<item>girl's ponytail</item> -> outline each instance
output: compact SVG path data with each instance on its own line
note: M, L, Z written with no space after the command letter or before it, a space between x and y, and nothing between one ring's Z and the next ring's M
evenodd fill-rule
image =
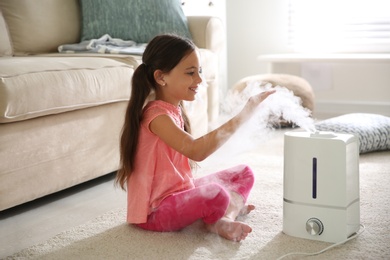
M135 155L138 144L138 139L140 128L140 124L142 117L142 110L147 99L150 94L153 87L148 71L149 67L143 63L138 66L133 75L132 80L132 84L131 97L127 108L120 141L120 160L121 166L117 174L116 182L121 188L125 190L125 184L128 177L134 167Z
M184 129L187 133L191 134L191 126L190 121L185 108L183 100L182 102L181 100L180 105L182 113L182 117L184 122Z

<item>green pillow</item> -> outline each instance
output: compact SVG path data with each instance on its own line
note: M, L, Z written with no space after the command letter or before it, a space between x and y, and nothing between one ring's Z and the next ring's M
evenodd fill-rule
M114 38L119 38L125 40L132 40L138 43L147 43L156 35L164 33L174 33L184 37L191 38L187 23L187 19L182 10L180 0L80 0L81 5L82 27L82 31L81 40L97 39L106 34Z

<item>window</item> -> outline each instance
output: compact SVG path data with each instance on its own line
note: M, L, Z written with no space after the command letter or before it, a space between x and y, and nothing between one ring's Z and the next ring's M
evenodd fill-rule
M379 53L390 52L390 1L385 0L289 0L289 30L288 35L289 45L295 52L314 52L321 53L334 52L357 53Z

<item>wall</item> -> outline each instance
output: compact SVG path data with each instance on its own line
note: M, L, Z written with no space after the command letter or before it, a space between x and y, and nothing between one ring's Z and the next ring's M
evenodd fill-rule
M226 0L182 0L182 6L184 13L188 16L214 16L220 18L225 26L226 27ZM219 54L218 60L220 69L218 77L221 92L220 95L223 96L227 89L227 47L226 44ZM226 40L226 28L225 29L225 42Z
M243 77L255 74L267 72L267 64L261 62L256 58L261 54L283 53L288 52L286 44L287 18L287 14L288 0L246 0L242 1L234 0L227 0L226 7L227 17L228 75L228 84L230 86Z
M291 52L287 45L288 0L246 0L242 1L234 0L227 0L226 4L228 83L230 87L241 78L251 75L269 72L269 63L258 59L259 55ZM390 116L390 59L385 62L333 62L324 64L324 72L316 81L315 74L310 78L316 97L316 106L314 116L325 117L334 116L347 113L358 112L376 113ZM287 63L272 67L275 73L287 73L302 76L302 63ZM311 72L321 72L321 66L314 65ZM304 64L306 71L310 70L311 64ZM321 81L329 84L325 86L320 86Z

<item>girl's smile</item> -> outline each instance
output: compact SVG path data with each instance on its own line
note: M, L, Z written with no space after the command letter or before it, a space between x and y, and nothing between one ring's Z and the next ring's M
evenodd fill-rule
M195 92L196 95L198 88L198 86L195 87L190 87L190 90L194 92Z

